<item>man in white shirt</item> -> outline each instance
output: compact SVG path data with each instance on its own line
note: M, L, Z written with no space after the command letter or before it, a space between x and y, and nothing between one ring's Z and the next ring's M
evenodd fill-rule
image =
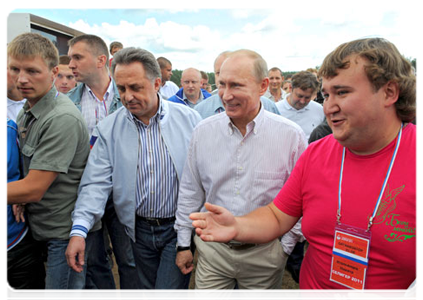
M7 118L16 122L16 118L19 112L22 108L26 101L26 99L24 99L19 91L16 87L16 85L14 81L10 76L9 71L9 69L7 69Z
M298 124L303 130L308 140L311 133L325 118L322 105L311 100L315 98L319 88L319 82L317 78L312 72L303 71L293 75L292 80L292 92L283 100L275 104L276 105L281 115Z
M279 68L275 67L269 69L268 75L269 79L269 86L264 96L270 99L275 102L277 102L281 101L285 98L287 94L286 93L282 88L282 84L284 80L284 77L282 72Z
M162 80L159 92L164 99L168 99L177 93L179 89L179 87L173 82L170 79L173 73L172 72L172 65L170 61L164 57L158 57L157 61L160 67L161 73L161 78Z
M219 80L219 94L225 108L225 112L209 117L198 124L193 133L187 159L181 180L175 226L178 236L178 251L176 263L184 275L193 269L193 258L190 249L192 226L189 214L204 208L204 202L223 205L236 215L241 215L270 203L286 180L299 157L306 147L305 136L297 124L263 109L260 98L265 92L269 83L266 63L260 55L250 50L240 50L232 53L222 65ZM241 244L234 241L224 244L202 242L198 237L194 237L199 256L197 265L195 282L196 288L221 289L233 289L237 283L239 288L264 289L272 288L276 289L281 288L283 272L287 258L278 239L263 245L249 244Z

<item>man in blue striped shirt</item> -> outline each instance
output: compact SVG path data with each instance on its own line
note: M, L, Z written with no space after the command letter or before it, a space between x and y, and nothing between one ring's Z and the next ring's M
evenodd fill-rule
M117 215L131 241L137 268L143 289L171 289L186 288L190 275L184 275L175 264L176 256L176 234L173 228L174 224L179 183L193 129L201 119L200 115L189 107L163 100L158 93L161 83L159 66L153 55L147 51L136 48L125 48L115 55L112 65L112 72L124 106L103 120L92 133L96 140L91 152L79 189L79 194L73 215L73 225L70 242L67 252L68 264L76 271L82 270L86 234L102 216L109 195L113 192L113 201Z

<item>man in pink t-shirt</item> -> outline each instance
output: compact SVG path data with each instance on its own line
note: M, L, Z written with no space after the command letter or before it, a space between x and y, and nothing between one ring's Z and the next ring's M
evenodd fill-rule
M290 229L301 216L303 233L309 243L300 274L300 289L332 289L343 288L366 289L407 289L416 278L416 126L410 123L415 119L416 82L411 66L392 43L380 38L369 38L342 44L326 57L319 72L323 79L324 111L333 134L311 144L299 159L287 182L273 202L242 217L233 217L225 208L206 204L207 213L196 213L191 215L197 234L205 241L224 242L233 239L243 242L263 243L283 234Z

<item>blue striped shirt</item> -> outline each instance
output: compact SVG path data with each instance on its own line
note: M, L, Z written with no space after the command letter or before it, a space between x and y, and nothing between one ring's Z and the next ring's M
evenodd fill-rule
M153 218L167 218L175 216L177 196L178 196L178 180L176 171L173 163L160 131L159 120L163 118L162 111L162 106L160 105L157 114L151 118L147 126L128 112L132 117L138 129L139 135L139 149L137 173L136 192L136 212L138 216Z

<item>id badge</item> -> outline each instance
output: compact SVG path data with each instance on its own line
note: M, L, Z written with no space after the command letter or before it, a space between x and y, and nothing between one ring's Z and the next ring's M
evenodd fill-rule
M371 232L360 228L342 224L337 224L335 227L334 241L331 266L330 280L352 289L364 289L365 285L369 251L371 236Z

